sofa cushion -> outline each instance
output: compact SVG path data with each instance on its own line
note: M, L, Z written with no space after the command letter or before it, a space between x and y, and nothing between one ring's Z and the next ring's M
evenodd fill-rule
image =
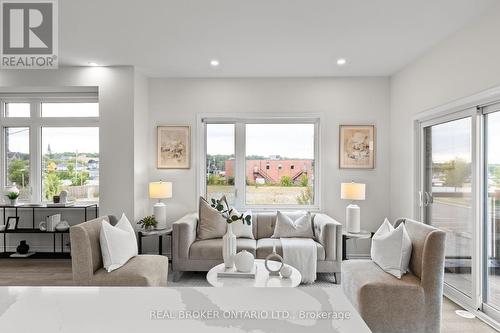
M222 216L216 209L212 208L210 204L202 197L200 197L199 202L199 220L197 228L197 239L208 239L221 238L226 232L227 228L227 224L225 220Z
M420 280L411 273L407 273L399 279L387 273L371 260L347 260L342 262L342 287L345 294L367 323L373 332L421 332L425 324L424 315L425 304L424 291L420 284ZM406 320L399 320L403 313Z
M283 256L281 241L279 239L265 238L257 240L257 254L256 258L261 259L265 259L268 255L272 253L273 243L276 243L276 251L279 255ZM325 251L323 246L319 243L315 241L317 248L317 261L321 261L325 260Z
M139 255L132 258L123 266L109 273L103 268L97 270L92 278L91 285L98 286L166 286L167 281L168 263L168 259L166 256L154 255Z
M193 243L190 248L189 259L223 259L222 254L222 237L217 239L198 240ZM237 238L237 252L242 250L246 250L251 253L255 256L256 252L256 240L243 238Z
M291 238L295 237L306 238L312 238L314 237L312 225L312 221L311 214L305 211L301 211L284 213L280 211L277 211L277 215L275 227L273 235L270 237L275 238Z

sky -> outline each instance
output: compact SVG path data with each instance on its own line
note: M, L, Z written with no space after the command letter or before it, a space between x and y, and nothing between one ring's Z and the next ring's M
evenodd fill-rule
M43 153L47 153L47 148L49 144L53 153L71 152L88 153L99 153L99 132L97 127L44 127L42 130L42 147ZM9 128L8 131L13 134L9 136L9 150L17 152L28 153L29 151L29 132L27 128Z
M314 159L314 124L246 124L246 155L259 155L263 156L278 155L289 158ZM235 147L234 140L234 124L207 124L207 153L211 155L219 154L224 155L234 154Z

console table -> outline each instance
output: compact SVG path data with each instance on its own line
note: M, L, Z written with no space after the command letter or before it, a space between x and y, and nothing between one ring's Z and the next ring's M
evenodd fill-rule
M5 229L0 232L3 236L3 253L0 253L0 258L10 258L10 254L15 252L7 252L7 243L6 234L48 234L53 236L53 252L38 252L28 258L69 258L69 253L64 253L64 234L69 234L69 230L63 231L41 231L35 221L35 211L48 210L54 211L63 210L84 210L84 221L88 221L89 213L94 212L95 218L98 217L98 204L76 204L72 206L53 207L42 204L42 205L27 204L13 205L4 205L0 205L0 210L3 210L3 225L5 225ZM32 222L32 228L18 228L14 230L7 230L6 222L7 218L7 210L14 210L14 216L18 217L20 210L31 210ZM60 234L60 252L57 252L56 245L56 235Z

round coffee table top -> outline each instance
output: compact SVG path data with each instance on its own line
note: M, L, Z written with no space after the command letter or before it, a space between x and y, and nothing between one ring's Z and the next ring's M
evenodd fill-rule
M218 278L216 273L225 271L225 267L223 263L212 268L207 274L207 280L213 287L297 287L301 282L301 273L295 268L288 265L292 270L292 275L286 279L279 276L269 276L269 273L265 267L265 260L261 259L256 259L255 262L257 269L255 278L229 277ZM281 264L274 261L269 261L268 264L272 270L274 265L277 269Z

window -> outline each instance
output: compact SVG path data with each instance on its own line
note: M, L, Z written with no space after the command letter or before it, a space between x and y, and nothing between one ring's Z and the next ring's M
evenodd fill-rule
M204 119L204 138L206 169L201 194L208 198L219 198L224 194L237 208L268 207L285 207L319 208L317 180L317 154L319 119L293 120L283 119L282 121L261 119L254 121L236 120L222 124L215 119ZM297 165L304 166L296 168Z
M61 102L55 103L52 102L48 103L42 103L41 112L41 117L99 117L98 103L67 103Z
M206 129L206 134L207 138L206 143L206 183L207 187L206 196L207 199L220 199L224 194L230 204L234 204L235 200L235 175L234 171L235 161L235 128L234 124L207 124Z
M9 96L0 96L0 115L2 127L2 146L3 162L0 169L2 175L0 184L1 188L15 184L21 190L20 201L37 202L52 201L55 195L66 189L71 200L97 202L99 198L99 127L97 95L92 96L75 94L75 97L36 96L26 94L25 99L16 93L16 103L8 102Z
M6 103L5 106L5 117L17 118L18 117L30 117L30 104L28 103Z
M29 147L30 139L30 131L28 127L4 127L5 167L6 169L4 182L6 186L16 185L20 192L20 200L28 199L30 194L29 188L30 180L30 151Z
M99 129L96 127L42 127L42 200L51 201L54 195L58 194L63 190L68 191L68 196L71 200L82 201L95 201L99 195Z

